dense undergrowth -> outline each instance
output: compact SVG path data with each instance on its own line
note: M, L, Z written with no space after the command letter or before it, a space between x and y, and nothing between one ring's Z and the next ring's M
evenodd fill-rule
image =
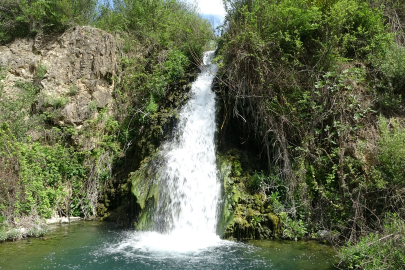
M280 216L286 237L316 236L317 232L327 231L331 242L350 242L350 246L342 251L342 258L351 268L382 269L375 261L388 264L387 269L399 269L404 265L403 256L397 255L404 253L402 228L405 215L404 137L405 133L403 92L405 79L405 50L403 46L405 5L402 1L388 0L334 0L328 1L288 0L283 1L239 0L229 0L224 2L228 12L219 46L217 60L220 66L217 90L221 96L223 115L221 132L225 134L229 130L241 138L242 143L253 147L262 160L262 171L250 171L250 192L264 195L263 199L273 201L273 208ZM392 256L383 260L385 250L390 250ZM395 237L385 237L397 230ZM374 253L381 248L381 253Z
M135 1L125 0L104 1L86 0L69 1L61 0L2 0L0 8L0 44L6 44L17 38L33 37L38 34L46 35L60 33L75 25L88 25L103 29L115 36L119 47L119 72L113 79L115 83L114 96L118 111L115 116L107 116L105 109L98 109L91 101L88 105L89 117L80 130L70 126L60 126L53 120L68 101L68 97L43 100L40 83L47 71L47 67L38 65L32 82L17 82L14 87L18 90L12 99L2 99L3 85L0 85L0 239L16 239L24 235L42 235L43 219L54 215L91 217L104 214L109 201L103 194L106 189L112 189L113 174L125 165L126 157L139 150L137 159L141 159L153 151L153 145L146 150L138 146L142 131L155 124L160 108L173 89L173 85L195 66L206 45L212 37L211 26L196 13L195 7L180 1L170 0ZM74 136L97 139L96 148L85 150L71 143ZM7 66L0 67L0 81L7 77ZM20 227L33 228L29 232L21 233ZM70 94L75 95L78 89L72 84ZM34 140L31 134L44 134ZM161 131L156 131L155 136L159 137ZM101 197L104 204L99 204Z

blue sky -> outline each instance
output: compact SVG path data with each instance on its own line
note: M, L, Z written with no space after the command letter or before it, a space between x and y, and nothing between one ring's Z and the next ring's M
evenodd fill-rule
M211 21L213 18L216 26L221 25L223 22L226 13L224 8L223 1L221 0L184 0L188 2L197 4L199 9L200 14L205 18ZM113 4L112 0L106 0L111 4Z

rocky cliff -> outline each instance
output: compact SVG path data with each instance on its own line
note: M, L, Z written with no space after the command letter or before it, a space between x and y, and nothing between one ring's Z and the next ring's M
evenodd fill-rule
M113 94L114 88L114 78L117 74L117 58L116 53L117 45L114 37L106 32L98 29L84 26L85 27L75 27L60 35L38 35L34 38L17 39L6 46L0 46L0 65L7 71L2 82L3 88L0 103L12 98L21 90L16 86L16 82L32 82L39 86L40 96L36 105L36 109L46 112L59 111L51 116L52 123L61 126L70 126L79 131L87 119L96 118L100 109L106 108L106 115L112 115L115 110ZM96 142L93 138L89 140L76 135L74 143L84 149L93 149ZM39 138L40 134L29 134L35 139Z

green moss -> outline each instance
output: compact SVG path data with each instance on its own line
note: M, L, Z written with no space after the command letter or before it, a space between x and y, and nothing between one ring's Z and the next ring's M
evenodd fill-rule
M145 210L141 212L140 217L138 222L135 226L136 229L139 230L145 230L149 228L150 222L150 212L146 210Z
M153 198L156 204L159 198L159 187L156 181L159 177L159 173L154 171L153 166L149 163L144 166L144 167L132 174L130 178L132 183L132 193L136 196L138 205L139 204L141 209L145 209L146 201Z
M268 218L272 224L272 226L274 233L281 233L280 226L280 218L276 215L272 213L271 213L267 214L267 216Z
M221 181L223 185L223 194L224 202L222 206L220 219L219 220L218 232L221 236L225 234L226 229L233 224L234 216L232 209L232 204L230 204L234 201L230 198L229 190L232 180L230 179L230 175L232 167L231 163L225 157L218 155L217 158L217 168L219 169Z
M261 193L251 193L251 191L245 183L249 183L251 177L245 168L241 167L240 156L237 151L231 150L225 155L217 155L217 165L220 173L220 177L223 187L224 202L222 207L221 216L219 224L219 231L220 235L226 238L248 239L257 238L263 239L276 236L280 233L279 228L279 217L272 212L271 205L265 195Z

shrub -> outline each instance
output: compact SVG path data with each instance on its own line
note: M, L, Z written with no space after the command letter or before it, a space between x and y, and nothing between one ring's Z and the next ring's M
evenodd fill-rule
M405 186L405 150L404 146L405 138L405 124L394 118L389 120L389 121L380 115L379 120L380 139L378 143L378 159L381 165L377 168L381 171L384 181L390 185L401 187Z
M180 79L184 74L184 66L188 66L189 62L188 58L180 51L175 49L169 52L167 59L164 63L164 69L165 77L167 78L168 82L174 82Z
M307 225L301 220L294 220L289 217L284 213L283 212L280 216L283 223L283 235L284 237L296 240L305 236L308 232L306 227Z
M36 71L35 76L40 79L42 80L47 72L47 67L43 65L39 64L36 68Z
M27 236L39 237L43 236L47 233L47 229L45 228L37 227L33 227L27 232Z
M93 100L89 102L88 107L88 108L91 113L96 111L97 110L97 106L98 106L96 101Z
M383 20L383 13L371 9L367 2L363 1L347 0L339 0L331 8L328 21L328 25L330 29L331 42L336 51L337 56L342 56L351 59L366 59L371 54L375 57L384 57L387 45L392 44L392 35L389 34Z
M0 226L0 242L6 240L8 236L6 231L4 227L2 226Z
M393 42L390 46L387 46L387 51L384 58L380 59L376 58L374 61L376 66L379 66L383 74L391 85L392 89L394 93L404 95L405 93L404 88L405 90L405 48ZM383 94L390 94L389 89L385 88Z
M156 103L154 98L152 94L151 94L148 105L147 106L145 112L146 110L146 113L152 114L156 113L158 109L158 105Z
M78 94L78 89L75 85L71 85L69 89L68 95L70 96L74 96Z
M16 136L17 140L21 141L25 139L26 133L29 129L35 127L39 123L32 118L28 116L30 116L32 106L36 100L37 96L37 88L30 82L17 81L15 84L19 91L13 97L3 96L4 102L0 102L0 124L7 122L9 127L14 135Z
M65 97L56 97L58 98L54 98L50 100L50 105L51 103L52 107L57 108L63 108L69 101L69 99Z
M381 232L372 233L367 236L360 238L359 242L355 244L349 243L339 251L339 256L341 260L341 264L349 269L366 269L370 270L385 269L402 269L405 264L405 221L395 214L387 214L387 215L384 221L384 230Z
M21 229L10 229L12 230L8 231L7 235L7 239L13 240L14 242L14 240L18 240L22 238L22 234L20 230Z
M254 174L250 179L250 188L254 191L259 191L263 185L265 180L266 180L266 176L264 174L262 170L260 173L257 173L256 170Z
M41 0L37 1L29 0L4 0L2 3L0 18L2 22L0 25L0 43L8 42L17 37L23 37L31 34L42 33L59 32L64 30L75 23L82 24L88 24L93 20L96 13L96 8L97 0L77 0L73 1L59 0Z

